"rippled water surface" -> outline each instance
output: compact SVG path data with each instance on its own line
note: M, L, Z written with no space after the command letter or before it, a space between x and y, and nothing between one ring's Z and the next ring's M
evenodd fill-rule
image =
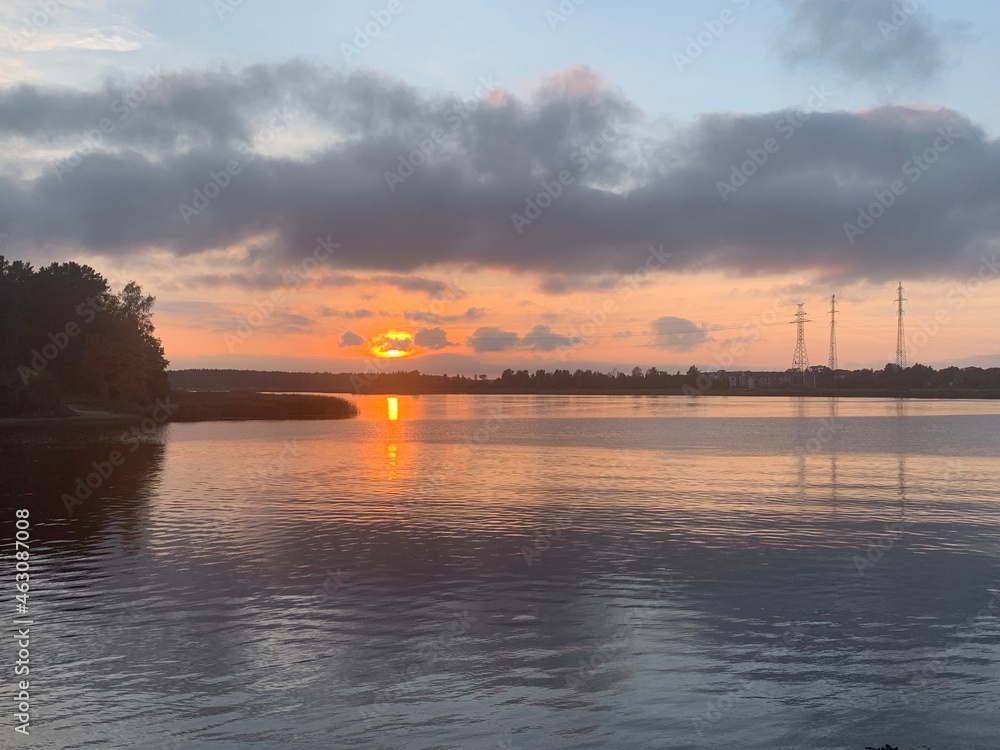
M427 396L357 398L362 416L352 421L170 424L131 450L112 428L6 428L0 434L4 543L13 536L11 507L30 507L33 521L32 748L839 748L884 744L972 749L1000 747L1000 403L766 398ZM126 461L69 514L62 497L116 449ZM8 727L0 747L15 745Z

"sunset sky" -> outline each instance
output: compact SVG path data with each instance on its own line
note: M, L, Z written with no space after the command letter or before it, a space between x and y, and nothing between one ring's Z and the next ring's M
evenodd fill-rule
M895 358L895 287L904 283L910 363L1000 366L1000 99L995 95L1000 4L969 0L893 3L880 0L724 0L670 3L581 1L488 3L476 0L305 1L183 0L168 5L116 0L9 0L0 7L0 254L41 264L69 260L90 263L118 286L133 278L158 299L154 320L172 366L334 371L362 370L374 358L430 373L496 373L505 368L787 369L792 363L796 304L805 303L810 363L827 364L830 296L837 294L840 367L882 366Z

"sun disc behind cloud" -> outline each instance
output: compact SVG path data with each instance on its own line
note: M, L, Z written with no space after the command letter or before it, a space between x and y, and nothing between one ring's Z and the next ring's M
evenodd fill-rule
M399 358L411 355L414 349L413 335L406 332L392 330L372 338L369 343L369 350L375 355L382 358Z

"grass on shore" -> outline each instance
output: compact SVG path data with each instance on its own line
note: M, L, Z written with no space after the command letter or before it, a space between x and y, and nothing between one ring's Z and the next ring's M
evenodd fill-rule
M170 401L177 407L171 417L173 422L188 422L226 420L299 420L344 419L358 416L357 406L345 399L332 396L272 394L252 392L203 392L171 391Z

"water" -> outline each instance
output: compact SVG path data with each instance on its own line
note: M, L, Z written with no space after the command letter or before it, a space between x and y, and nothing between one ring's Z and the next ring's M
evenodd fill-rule
M32 737L33 748L859 748L884 744L972 749L1000 747L1000 403L758 398L496 396L358 397L362 417L353 421L171 424L127 447L114 428L7 429L0 433L4 540L13 536L11 507L30 507L33 521ZM117 449L126 460L69 514L61 497ZM2 748L21 740L5 727Z

